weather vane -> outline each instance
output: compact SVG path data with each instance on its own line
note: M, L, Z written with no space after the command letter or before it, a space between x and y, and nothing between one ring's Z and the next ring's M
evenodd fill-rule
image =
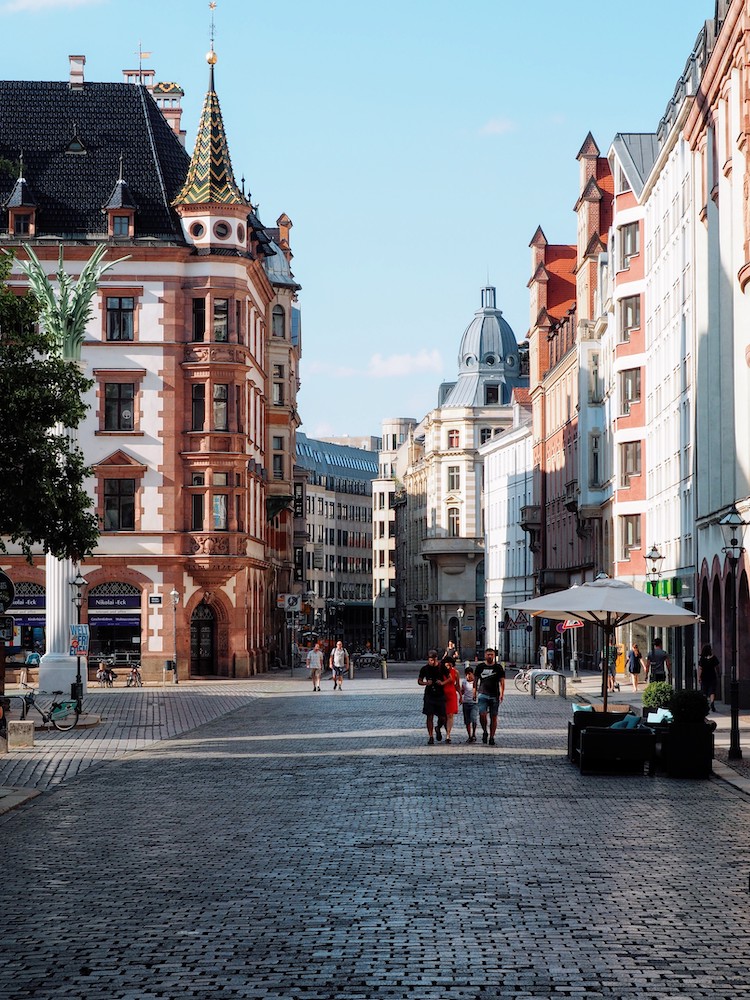
M211 0L208 5L211 12L210 31L210 37L211 49L213 49L214 45L215 30L214 13L217 5L215 0Z
M143 84L142 65L143 60L151 58L152 52L142 50L142 43L139 39L139 48L137 53L139 60L139 83Z

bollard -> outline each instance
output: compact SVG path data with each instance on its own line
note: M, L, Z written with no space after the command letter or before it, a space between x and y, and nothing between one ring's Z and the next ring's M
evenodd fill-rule
M388 679L388 668L387 661L384 657L381 660L381 675L382 679Z
M348 676L349 680L353 680L355 671L354 670L354 665L352 660L350 656L349 661L348 672Z

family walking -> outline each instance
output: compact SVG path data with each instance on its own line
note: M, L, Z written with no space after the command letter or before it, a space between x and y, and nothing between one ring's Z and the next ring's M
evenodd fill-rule
M468 743L476 742L477 720L482 727L482 743L494 746L499 706L504 699L505 685L505 671L501 664L496 661L495 649L486 649L483 664L477 664L476 670L467 665L464 672L465 676L461 679L450 654L440 658L436 650L430 650L427 664L419 671L418 684L424 688L423 705L429 745L443 741L442 730L445 729L445 742L450 744L454 719L458 711L459 704L463 706L463 715Z

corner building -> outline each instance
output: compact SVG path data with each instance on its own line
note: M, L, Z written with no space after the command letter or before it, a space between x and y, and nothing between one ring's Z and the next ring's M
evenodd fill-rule
M97 551L80 568L87 581L82 618L91 628L91 660L109 652L140 658L145 678L161 677L164 661L176 655L179 676L247 676L265 668L272 588L279 572L292 573L291 460L281 467L280 490L268 491L267 445L280 439L285 456L293 455L299 328L288 238L291 221L282 215L277 229L267 230L234 178L214 77L215 54L211 51L208 87L192 157L183 149L177 86L144 84L131 72L121 84L84 82L84 57L72 57L69 82L0 82L0 155L6 169L0 180L0 244L21 254L29 243L51 274L62 246L66 269L75 278L95 246L106 242L117 265L102 278L82 348L82 365L94 384L87 397L88 414L78 431L79 444L93 472L89 486L102 531ZM20 630L26 613L40 636L45 624L44 559L29 567L11 548L3 565L17 584ZM284 400L269 443L268 406L275 393ZM276 569L269 558L269 517L278 536L272 540ZM274 369L269 370L268 337L274 337Z

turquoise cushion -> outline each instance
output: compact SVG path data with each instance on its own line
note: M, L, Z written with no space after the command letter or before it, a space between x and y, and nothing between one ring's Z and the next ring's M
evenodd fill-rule
M639 720L637 716L633 714L626 714L623 718L612 724L609 728L626 730L635 728L638 726Z
M594 705L580 705L572 702L572 708L573 712L594 712Z

